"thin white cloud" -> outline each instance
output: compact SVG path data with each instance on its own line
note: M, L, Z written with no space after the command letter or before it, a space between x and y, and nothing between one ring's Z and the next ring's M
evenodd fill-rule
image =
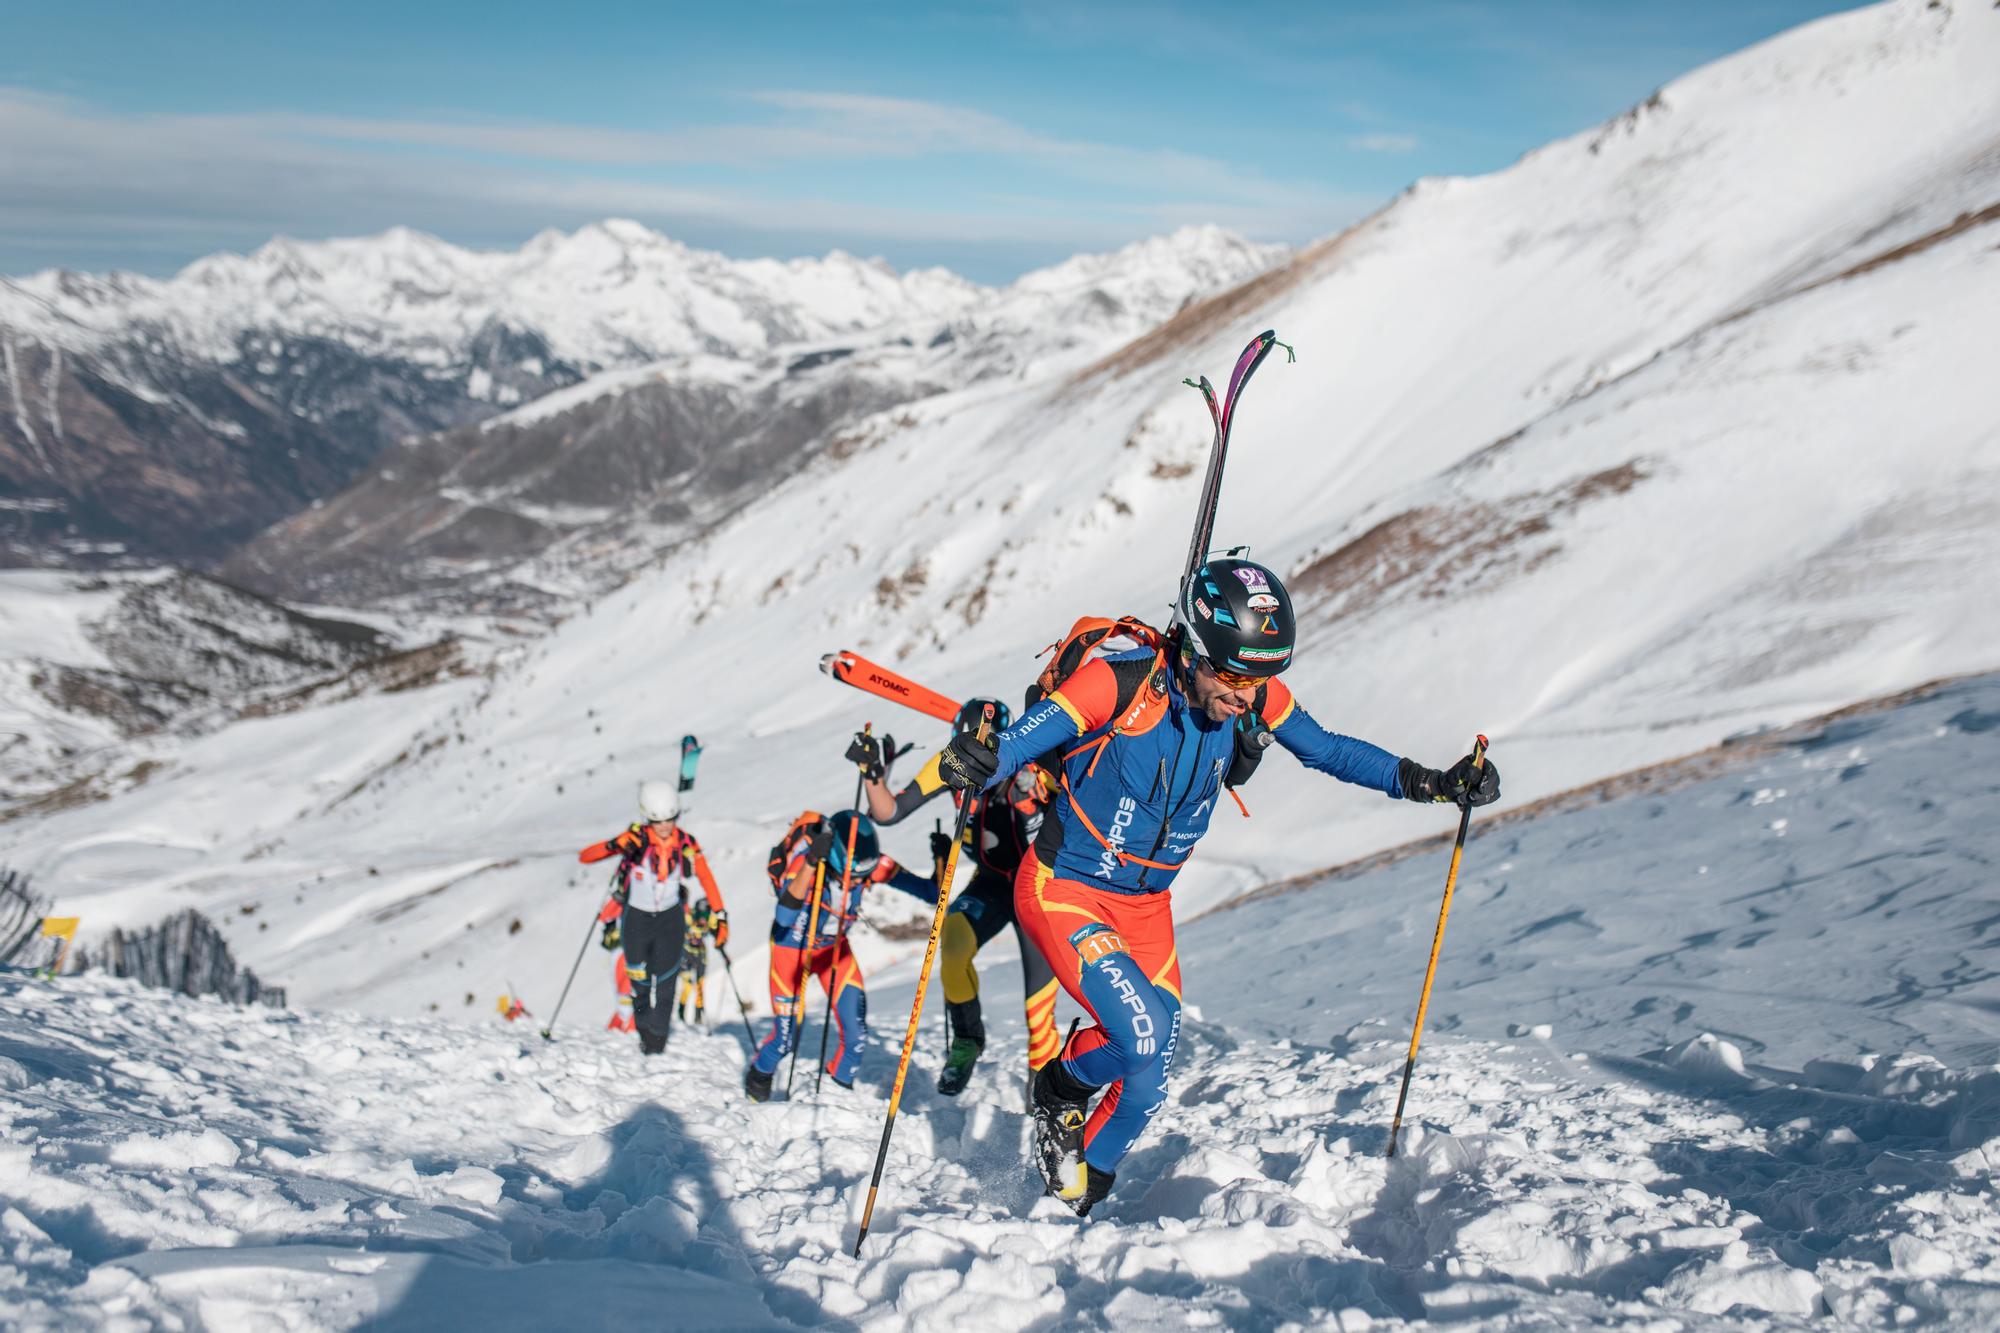
M834 92L777 90L751 96L779 122L651 132L572 125L313 116L129 114L25 90L0 88L0 243L46 251L46 237L74 237L79 249L198 253L284 233L315 236L371 231L401 223L450 236L518 234L610 215L637 216L671 231L698 222L711 236L736 230L865 248L880 243L939 243L1088 248L1121 243L1157 226L1213 220L1261 236L1301 240L1349 222L1372 203L1312 182L1278 181L1238 165L1193 154L1049 137L971 107ZM833 159L892 161L927 156L1005 160L1010 184L1041 173L1075 185L1074 194L1044 179L1041 192L1064 196L1031 203L973 185L920 207L788 192L787 163Z
M1420 140L1414 134L1387 132L1372 132L1350 136L1346 141L1348 147L1358 151L1374 153L1397 154L1411 152L1418 148Z

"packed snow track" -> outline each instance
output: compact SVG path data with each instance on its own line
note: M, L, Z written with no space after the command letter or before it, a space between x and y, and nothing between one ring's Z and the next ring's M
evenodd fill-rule
M740 1095L741 1034L681 1030L665 1056L639 1069L629 1039L582 1031L545 1044L531 1031L246 1010L143 993L124 983L7 981L0 995L0 1324L23 1328L1035 1327L1342 1326L1425 1318L1499 1328L1582 1322L1661 1328L1662 1309L1756 1323L1832 1310L1869 1324L1929 1316L2000 1317L1990 1280L2000 1253L1984 1137L1995 1114L1993 1076L1961 1081L1924 1058L1881 1066L1844 1091L1778 1086L1742 1072L1730 1047L1698 1041L1658 1062L1584 1060L1548 1043L1435 1042L1412 1090L1415 1126L1394 1163L1381 1156L1402 1051L1375 1026L1320 1048L1241 1042L1216 1024L1192 1022L1172 1103L1129 1161L1104 1216L1082 1223L1039 1194L1023 1164L1019 1040L998 1044L960 1105L913 1079L863 1259L849 1256L893 1062L878 1055L853 1092L835 1088L759 1107ZM1778 1229L1821 1252L1816 1268L1772 1249Z

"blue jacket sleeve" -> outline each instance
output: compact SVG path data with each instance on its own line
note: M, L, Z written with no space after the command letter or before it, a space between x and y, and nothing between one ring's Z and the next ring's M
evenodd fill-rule
M1005 781L1026 764L1051 749L1074 741L1083 734L1085 719L1064 706L1057 695L1030 708L1011 726L997 735L997 769L985 789L989 790ZM919 804L945 789L937 755L933 755L910 785L898 798L897 820L904 816L903 805L906 798Z
M1347 782L1379 790L1398 800L1404 795L1398 774L1398 758L1381 748L1361 740L1327 731L1293 698L1282 721L1272 729L1275 740L1299 759L1302 764Z
M1042 700L1029 709L1009 727L1000 732L998 739L998 764L993 780L986 785L989 790L1003 782L1028 763L1053 748L1075 742L1083 733L1082 720L1063 705L1057 697Z
M895 871L883 882L932 906L937 902L939 887L935 880L917 875L903 867L899 863Z

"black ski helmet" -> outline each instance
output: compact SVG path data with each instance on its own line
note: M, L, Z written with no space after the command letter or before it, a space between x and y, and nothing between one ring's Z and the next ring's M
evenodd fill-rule
M1180 592L1175 618L1184 631L1183 648L1206 660L1212 668L1245 675L1275 676L1290 664L1296 641L1296 623L1289 595L1273 571L1250 560L1229 556L1210 558L1195 571Z
M859 821L854 831L854 875L865 875L872 871L880 859L880 848L873 820L852 810L835 813L828 822L834 840L827 858L828 869L834 873L845 873L846 853L850 827Z
M1011 710L1003 700L987 697L977 697L966 700L960 707L952 725L953 736L975 733L983 718L984 707L989 704L994 707L994 726L996 731L1009 725L1011 721Z

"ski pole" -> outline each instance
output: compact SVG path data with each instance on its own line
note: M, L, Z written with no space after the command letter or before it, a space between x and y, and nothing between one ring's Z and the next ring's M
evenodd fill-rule
M1461 816L1449 867L1439 916L1425 976L1391 1130L1386 1157L1394 1157L1417 1052L1446 927L1447 920L1468 831L1471 808L1470 800L1461 800ZM1476 738L1471 758L1475 771L1482 766L1488 740L1483 734Z
M805 986L811 970L810 961L817 936L817 925L825 876L825 862L823 857L816 868L809 928L803 944L795 991L793 1043L787 1081L786 1098L790 1100L796 1072L796 1066L799 1050L803 1043L803 1020L805 1001Z
M860 807L865 788L865 773L857 776L857 783L842 875L839 910L840 921L829 969L827 988L827 1006L822 1029L822 1043L819 1054L819 1066L816 1074L814 1094L816 1099L823 1084L828 1044L834 1017L834 996L838 981L838 971L848 924L849 889L854 858L854 850L860 817ZM864 723L864 736L872 732L872 723Z
M978 794L967 790L963 795L955 824L952 846L939 884L937 902L888 1107L885 1124L854 1249L854 1256L858 1258L870 1225L896 1117L919 1028L929 975L936 955L967 825ZM989 738L995 716L993 703L985 703L977 735L982 742Z
M729 981L735 1000L738 1014L744 1024L751 1051L755 1052L757 1043L747 1015L747 1009L741 998L740 990L734 980L733 973L725 947L718 942L716 947L725 969L725 974Z
M943 1040L941 1051L941 1064L949 1059L951 1043L951 1019L949 1005L941 1006L941 1021ZM934 861L934 878L942 885L944 876L944 861ZM934 819L934 833L942 835L941 819Z
M590 944L591 936L599 922L594 915L591 920L591 928L587 930L583 942L561 994L547 1024L539 1031L544 1040L552 1040L552 1030L582 960Z

